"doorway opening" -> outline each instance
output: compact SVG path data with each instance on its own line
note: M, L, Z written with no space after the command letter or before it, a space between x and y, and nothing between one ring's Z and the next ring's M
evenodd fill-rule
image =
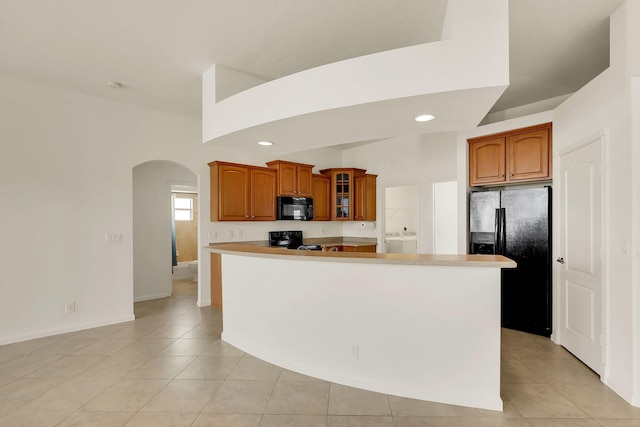
M419 210L419 199L418 184L409 185L385 188L385 226L384 253L418 253L418 246L419 224L420 215Z
M133 184L133 301L137 302L168 297L173 294L173 219L174 215L172 189L189 189L197 195L198 177L193 171L177 163L161 160L156 160L143 163L134 167L132 172ZM196 246L197 248L197 221L196 222ZM195 205L197 210L197 201L193 201Z
M193 282L198 282L198 197L197 188L183 185L172 185L171 190L172 245L172 260L173 272L172 276L173 280L178 280L187 278L191 278Z

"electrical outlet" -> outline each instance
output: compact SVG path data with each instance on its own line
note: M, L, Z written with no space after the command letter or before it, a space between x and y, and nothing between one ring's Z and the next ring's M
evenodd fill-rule
M352 344L351 349L351 355L354 360L358 360L359 358L359 345L357 344Z
M76 309L76 305L75 302L70 302L65 304L65 313L75 313Z
M105 236L105 240L106 244L117 243L122 243L122 234L111 234L107 233Z
M243 234L241 229L237 229L235 232L236 237L242 237L242 233Z
M227 230L226 233L226 237L229 238L233 238L234 235L233 230Z

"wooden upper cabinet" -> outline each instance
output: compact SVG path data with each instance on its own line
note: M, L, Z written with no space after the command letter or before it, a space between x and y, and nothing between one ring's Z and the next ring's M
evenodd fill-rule
M508 149L507 156L509 160L509 167L507 181L527 181L550 178L550 169L549 165L550 161L550 129L544 129L542 130L509 136L507 144Z
M469 141L469 173L471 185L482 185L487 183L502 182L505 180L506 158L506 139L504 138L497 138L484 141Z
M552 175L551 161L552 133L552 123L547 123L539 125L506 132L469 139L469 186L476 186L502 184L510 184L551 179Z
M305 197L312 197L312 171L313 165L303 164L278 160L266 163L268 167L277 170L277 195L282 196Z
M314 221L327 221L331 220L331 180L330 176L317 174L312 174L312 193L314 212Z
M358 221L376 221L376 181L377 175L365 174L367 175L357 175L355 178L355 215L354 219Z
M277 175L274 170L266 168L257 168L253 167L250 171L251 175L251 190L250 194L251 204L251 215L250 219L253 221L276 221L276 189Z
M331 179L331 195L330 199L331 209L331 219L341 221L355 220L355 177L359 175L364 175L367 170L350 168L333 168L321 170L321 174L328 175Z
M239 164L214 161L210 163L210 217L211 221L230 221L269 220L274 221L276 217L276 202L275 198L276 180L276 172L271 169Z
M219 162L213 162L209 164L210 168L210 180L211 186L210 209L211 221L242 221L249 220L250 212L250 167L243 165Z

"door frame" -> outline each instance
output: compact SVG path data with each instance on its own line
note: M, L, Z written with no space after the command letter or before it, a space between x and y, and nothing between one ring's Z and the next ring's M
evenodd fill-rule
M600 142L601 188L601 222L600 226L601 240L601 277L602 285L601 294L602 298L601 305L602 314L601 319L601 338L603 373L601 380L606 383L606 379L609 375L608 363L609 357L609 335L608 331L609 319L609 263L606 250L609 246L609 235L606 228L609 223L608 174L607 174L609 129L604 128L576 142L554 151L554 183L560 184L561 158L565 155L594 143ZM560 302L560 268L555 257L565 249L560 248L560 238L554 238L552 259L553 267L552 282L553 290L553 312L551 341L562 346L562 339L557 323L564 313ZM561 229L560 214L560 207L564 201L559 199L561 191L553 191L553 236L559 236L565 231Z

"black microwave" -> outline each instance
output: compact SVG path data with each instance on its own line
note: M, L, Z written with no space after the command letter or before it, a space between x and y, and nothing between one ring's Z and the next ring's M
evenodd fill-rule
M308 221L313 219L313 198L277 196L277 220L299 220Z

